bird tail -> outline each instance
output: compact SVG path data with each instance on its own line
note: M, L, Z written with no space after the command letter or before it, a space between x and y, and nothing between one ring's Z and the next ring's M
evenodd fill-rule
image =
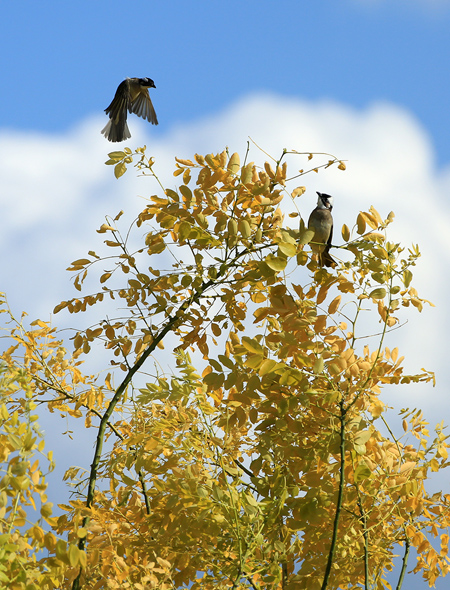
M124 121L119 121L119 123L115 123L111 118L101 132L109 141L114 142L120 142L130 138L131 136L126 120Z
M333 259L329 253L329 249L326 248L320 255L319 253L319 263L321 266L330 267L335 267L338 263Z

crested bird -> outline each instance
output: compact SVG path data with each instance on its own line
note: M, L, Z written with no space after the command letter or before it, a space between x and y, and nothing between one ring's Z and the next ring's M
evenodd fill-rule
M310 242L311 249L318 260L320 266L332 267L336 265L336 261L331 256L329 252L331 245L333 230L333 220L331 212L333 207L333 197L324 193L317 192L318 197L317 206L311 213L308 222L308 229L314 231L314 235Z
M134 113L143 118L156 125L158 124L157 117L147 89L156 87L152 79L146 77L144 78L127 78L122 82L119 85L112 101L105 111L109 116L109 120L106 126L102 129L101 133L111 142L120 142L131 137L127 122L127 111Z

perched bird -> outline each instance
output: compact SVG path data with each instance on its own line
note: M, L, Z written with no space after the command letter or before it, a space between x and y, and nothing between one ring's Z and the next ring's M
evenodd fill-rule
M333 220L331 212L333 205L333 197L324 193L317 192L318 196L317 206L311 213L308 222L308 229L314 231L314 235L310 242L311 249L318 259L320 266L332 267L336 265L336 261L331 256L329 252L331 245L333 229Z
M109 114L110 120L101 132L110 142L120 142L131 137L127 122L127 109L130 113L134 113L143 118L156 125L158 124L157 117L149 95L148 88L157 88L151 78L126 78L118 87L113 100L105 110L106 114Z

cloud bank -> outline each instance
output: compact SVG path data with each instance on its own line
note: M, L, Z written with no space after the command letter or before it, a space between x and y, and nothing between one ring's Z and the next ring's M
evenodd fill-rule
M225 110L196 121L180 124L161 135L135 117L129 121L133 138L124 145L135 147L145 144L156 161L155 169L167 188L177 185L173 176L174 156L190 158L196 153L218 152L226 148L244 154L249 137L276 159L284 148L305 152L327 152L347 161L347 172L331 169L303 177L299 184L306 184L307 192L298 203L305 218L316 204L315 190L326 192L335 196L334 216L337 238L343 223L352 224L358 212L373 205L384 217L393 209L397 217L390 234L391 241L402 242L404 246L419 243L423 256L415 272L416 286L421 296L434 301L436 309L426 308L422 314L411 311L408 324L393 336L412 371L424 367L437 372L439 386L425 395L422 388L392 392L397 404L427 406L432 423L442 420L442 405L448 380L446 376L449 317L446 292L449 263L448 230L450 219L447 197L450 186L450 170L436 168L434 150L429 135L412 114L393 104L375 103L361 111L332 101L310 102L274 95L259 94L245 97ZM122 146L107 143L100 134L104 117L86 120L66 135L42 135L10 132L0 133L1 219L0 242L3 254L1 291L6 291L11 306L16 313L26 310L32 319L38 317L47 320L55 304L75 295L68 273L64 270L71 261L100 246L104 236L94 233L106 217L124 209L130 222L144 205L139 195L148 196L157 190L151 180L137 177L132 169L118 181L114 178L112 168L104 165L108 152ZM262 163L267 157L253 147L250 159ZM305 165L305 160L290 160L293 171ZM61 327L58 315L54 322Z

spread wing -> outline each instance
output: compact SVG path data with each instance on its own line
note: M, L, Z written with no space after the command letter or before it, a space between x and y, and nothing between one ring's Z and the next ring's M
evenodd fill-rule
M126 120L127 116L127 111L129 107L130 97L129 80L126 79L119 85L117 89L114 97L112 101L109 106L105 110L106 114L108 114L110 118L116 124L122 119Z
M129 108L130 112L135 114L147 120L156 126L158 123L157 116L150 98L148 90L144 87L140 87L139 91L136 96L131 102Z

